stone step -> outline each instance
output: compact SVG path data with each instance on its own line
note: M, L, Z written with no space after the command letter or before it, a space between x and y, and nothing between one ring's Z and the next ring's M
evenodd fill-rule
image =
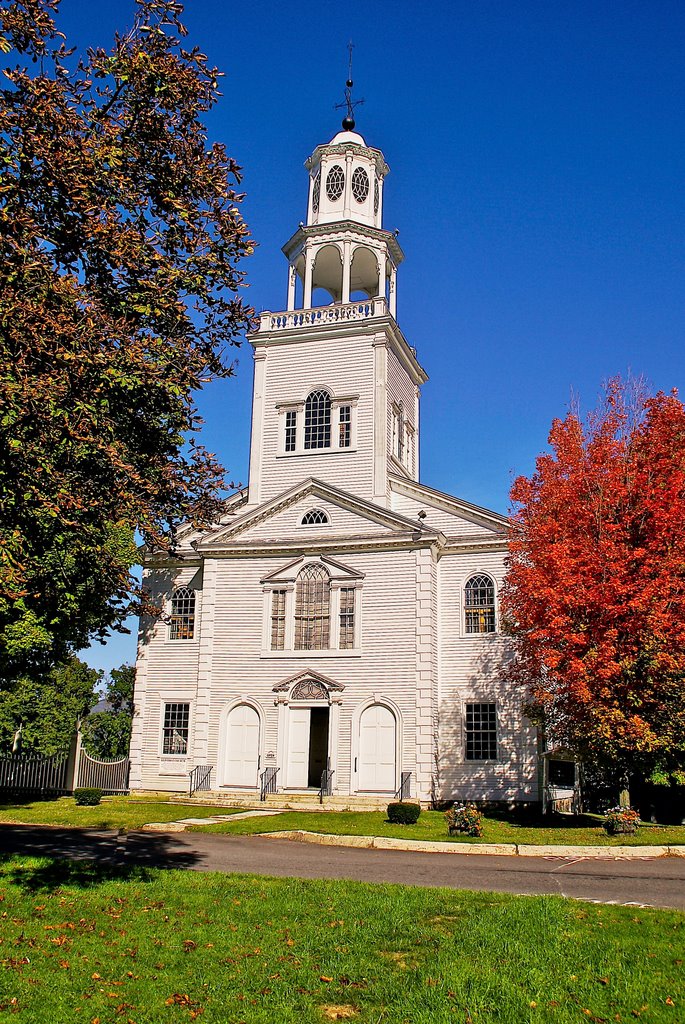
M354 810L360 811L385 810L392 797L367 795L353 795L335 794L324 798L323 805L319 801L318 792L279 792L267 795L266 800L260 802L258 794L223 790L217 791L208 791L195 793L192 798L180 795L170 798L170 803L212 806L240 807L258 809L285 809L315 811L331 811Z

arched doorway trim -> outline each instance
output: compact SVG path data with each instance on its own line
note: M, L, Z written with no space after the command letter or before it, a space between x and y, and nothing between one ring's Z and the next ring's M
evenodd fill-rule
M217 753L217 783L219 787L232 785L231 780L227 778L227 766L229 719L230 713L242 705L250 708L257 714L259 725L259 737L257 755L257 767L255 779L255 790L259 784L259 772L264 769L265 741L265 715L264 710L260 703L246 695L234 699L223 707L219 721L219 737Z
M400 707L392 700L380 694L375 694L356 707L352 717L350 784L350 793L360 792L360 729L362 716L366 710L377 705L385 708L392 713L395 719L395 772L394 793L399 788L401 776L403 743L403 719Z

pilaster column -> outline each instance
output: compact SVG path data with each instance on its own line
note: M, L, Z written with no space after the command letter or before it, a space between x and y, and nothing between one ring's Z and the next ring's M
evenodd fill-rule
M419 442L420 436L420 390L418 386L415 386L414 415L414 471L413 475L415 480L419 481L420 475L419 462L420 446Z
M296 281L297 275L295 266L292 263L289 268L288 289L287 306L287 310L291 311L295 309Z
M397 319L396 288L396 268L392 265L391 272L389 290L389 300L390 312L394 319Z
M376 256L377 260L378 282L377 286L376 297L385 297L385 267L386 261L383 253L377 253Z
M305 267L304 284L303 309L311 309L312 304L313 272L315 256L311 249L307 249L305 253Z
M388 506L387 461L387 446L388 442L387 419L387 343L384 335L378 335L374 343L374 378L375 382L374 399L374 478L373 482L374 502L384 507Z
M251 443L250 448L250 466L249 477L250 485L249 500L251 505L260 503L262 446L265 379L267 350L264 346L254 348L254 380Z
M352 198L351 183L353 155L352 152L348 151L345 158L345 176L344 199L343 215L344 219L349 219L351 214L351 196Z
M350 299L351 281L351 241L347 238L343 243L343 257L342 290L341 300L343 304L349 303Z

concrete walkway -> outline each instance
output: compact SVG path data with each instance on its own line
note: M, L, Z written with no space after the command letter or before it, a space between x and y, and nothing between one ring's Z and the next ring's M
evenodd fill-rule
M269 816L285 813L281 810L250 810L226 815L219 814L208 817L198 818L189 817L169 822L155 822L147 823L142 826L142 831L161 832L182 832L189 826L201 826L249 818Z

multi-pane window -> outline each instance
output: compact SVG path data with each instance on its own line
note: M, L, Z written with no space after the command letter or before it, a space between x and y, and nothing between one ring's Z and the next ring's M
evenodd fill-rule
M320 650L329 648L330 596L330 578L326 570L320 565L313 563L305 566L298 575L296 584L295 603L295 650Z
M467 634L474 634L491 633L495 631L495 594L493 581L486 575L478 574L470 578L465 587L465 628Z
M329 448L331 443L331 399L329 393L323 390L317 390L309 394L305 403L304 444L304 449L314 449Z
M351 406L348 405L339 407L339 448L348 448L351 444Z
M328 524L329 520L327 515L322 509L312 509L305 513L301 521L301 525L306 526L313 525Z
M340 596L340 602L339 623L340 627L339 636L339 649L344 650L354 648L354 632L355 588L341 588L339 592Z
M169 637L173 640L183 640L192 639L194 635L195 609L195 591L186 587L179 587L172 593L171 602L170 628Z
M163 738L162 753L166 755L187 755L188 744L190 703L167 703L164 707Z
M474 703L466 705L466 748L465 752L466 760L497 760L497 730L496 703Z
M284 448L286 452L294 452L296 448L297 416L297 412L293 410L288 410L285 415L285 441Z
M271 650L283 650L285 646L286 618L286 590L276 590L272 592L271 617Z

